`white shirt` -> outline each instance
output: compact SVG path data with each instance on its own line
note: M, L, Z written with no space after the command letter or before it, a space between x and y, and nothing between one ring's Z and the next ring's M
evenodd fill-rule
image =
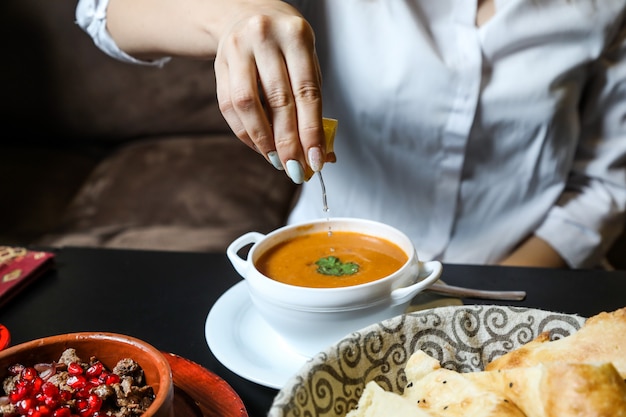
M611 243L623 228L626 205L626 4L623 0L496 0L496 14L483 27L475 27L476 1L465 0L293 0L316 31L316 45L323 73L324 115L340 120L335 145L338 162L325 165L323 170L331 216L375 219L399 228L414 241L421 259L437 259L452 263L496 263L533 233L551 244L572 267L589 267L599 264ZM323 217L321 191L316 177L306 183L289 222Z

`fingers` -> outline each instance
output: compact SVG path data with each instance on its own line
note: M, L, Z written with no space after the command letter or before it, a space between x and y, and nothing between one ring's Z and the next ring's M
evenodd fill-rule
M265 155L263 150L273 146L273 138L269 121L265 114L257 85L256 65L249 54L244 51L235 51L236 56L249 55L243 59L238 57L229 59L219 59L219 53L215 63L215 70L218 100L222 114L237 137L248 146ZM234 54L230 51L229 56Z
M286 33L294 40L285 52L285 60L288 64L287 68L295 105L295 113L292 117L297 121L299 142L307 163L313 171L321 170L325 157L324 133L322 123L321 77L314 47L313 33L305 21L298 21L302 26L292 28L293 33ZM302 51L307 51L303 55Z
M231 128L240 140L260 153L277 168L286 168L287 173L294 182L300 183L305 180L305 172L310 169L314 171L320 170L326 158L322 123L320 75L314 48L313 32L304 19L298 16L281 15L279 19L266 15L258 15L250 18L230 34L220 45L215 63L218 99L222 113Z

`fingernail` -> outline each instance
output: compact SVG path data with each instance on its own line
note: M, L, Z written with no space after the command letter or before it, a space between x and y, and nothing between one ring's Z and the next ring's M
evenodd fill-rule
M308 154L309 165L314 172L317 172L321 170L323 165L323 159L321 149L318 147L313 147L309 149Z
M272 151L267 154L268 158L274 167L278 170L282 170L284 169L279 157L276 151Z
M294 160L288 160L286 164L286 171L288 175L294 183L298 184L302 184L304 181L304 173L303 169L301 165L298 161Z

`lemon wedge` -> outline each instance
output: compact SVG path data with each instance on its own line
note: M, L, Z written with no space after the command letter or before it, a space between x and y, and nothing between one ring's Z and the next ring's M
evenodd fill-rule
M334 152L334 142L338 121L335 119L327 118L323 118L323 128L325 137L326 153L326 158L325 162L336 162L336 156ZM305 181L308 181L314 174L311 168L307 165L305 172Z
M334 142L338 121L335 119L327 118L323 118L323 128L325 136L326 142L326 148L327 162L336 162L336 157L334 151Z

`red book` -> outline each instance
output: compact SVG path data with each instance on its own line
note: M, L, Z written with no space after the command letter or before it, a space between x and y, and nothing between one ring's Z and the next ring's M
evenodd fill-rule
M37 279L52 266L54 257L53 253L41 251L35 251L18 247L0 246L0 307L1 307L30 283Z

